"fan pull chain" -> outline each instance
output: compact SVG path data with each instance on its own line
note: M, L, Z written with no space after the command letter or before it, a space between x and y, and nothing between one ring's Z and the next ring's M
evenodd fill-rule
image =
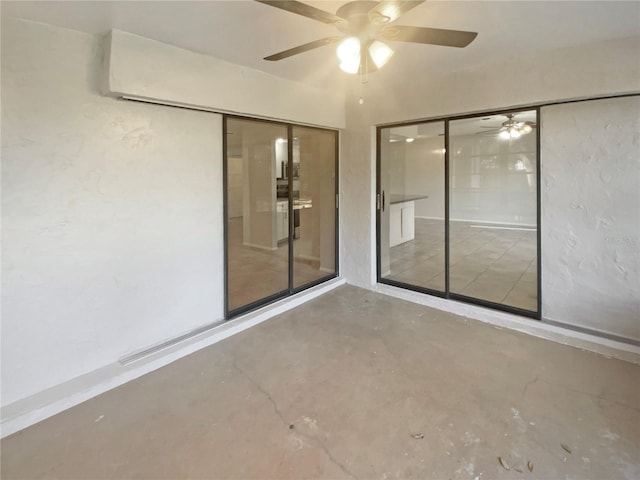
M365 69L360 75L360 94L358 102L360 105L364 105L364 101L365 93L364 95L365 88L368 83L368 76L367 69Z
M364 88L368 82L369 76L369 64L368 66L369 60L368 55L365 55L361 66L360 73L360 87L361 93L358 102L362 106L364 103Z

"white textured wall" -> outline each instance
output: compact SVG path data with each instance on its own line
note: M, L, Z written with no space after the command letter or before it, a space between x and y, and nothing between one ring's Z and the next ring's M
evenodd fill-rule
M367 86L360 85L354 79L353 90L347 100L347 130L343 136L341 166L344 203L350 207L342 211L342 274L350 283L369 288L375 283L375 141L373 125L423 118L428 118L560 100L634 92L640 92L640 37L634 37L591 45L553 50L549 52L509 59L501 63L439 77L427 67L423 76L416 76L409 79L392 79L390 62L387 75L384 69L370 77ZM357 100L362 95L365 103L361 106ZM572 318L566 317L556 320L569 322Z
M542 161L543 314L545 318L574 324L640 340L640 96L553 106L542 108L541 151Z
M97 92L102 40L94 36L33 23L3 19L2 47L2 405L7 404L113 362L123 355L223 317L223 256L221 156L221 119L218 115L120 101L102 96Z
M359 108L365 112L373 124L399 122L414 119L429 118L518 106L547 101L589 97L611 93L629 93L640 91L640 37L630 37L587 45L565 48L508 58L501 62L440 76L427 66L423 73L407 79L393 76L392 62L384 69L370 76L366 89L354 83L353 87L355 99L363 92L365 103L361 107L353 97L346 107Z
M107 67L103 81L103 89L111 95L131 95L181 104L209 107L221 111L232 112L337 128L345 128L345 101L343 93L320 89L241 66L122 31L113 30L107 39Z
M365 117L358 116L361 111L347 107L347 129L341 134L340 157L340 273L350 283L364 287L370 287L375 281L375 241L375 163L372 164L371 152L375 152L375 133Z

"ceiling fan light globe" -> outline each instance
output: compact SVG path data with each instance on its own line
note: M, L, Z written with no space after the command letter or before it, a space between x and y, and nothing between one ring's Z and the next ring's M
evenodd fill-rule
M525 123L520 129L521 133L526 134L531 133L532 129L531 125Z
M358 55L345 60L340 63L340 68L345 72L350 74L354 74L358 73L360 65L360 55Z
M390 47L382 42L376 40L371 43L368 49L370 55L373 61L377 68L381 68L390 59L394 52Z
M360 58L360 52L361 48L360 41L357 37L346 37L338 46L336 52L339 59L343 62L349 61L356 57Z
M508 130L503 130L499 133L499 137L502 139L506 139L504 140L511 138L511 136Z
M511 138L518 138L521 136L521 132L517 129L516 128L512 128L509 133Z

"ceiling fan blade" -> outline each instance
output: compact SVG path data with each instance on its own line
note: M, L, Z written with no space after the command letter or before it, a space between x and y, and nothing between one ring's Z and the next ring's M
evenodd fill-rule
M475 39L478 34L474 32L452 30L409 26L394 26L387 27L381 34L386 40L446 46L462 48L465 47Z
M369 11L369 17L374 24L387 24L397 20L400 16L424 2L426 0L383 0L376 6Z
M325 23L330 24L336 24L345 20L333 14L295 0L254 0L257 2L277 8Z
M317 48L327 45L339 42L343 37L328 37L314 41L291 48L266 57L263 59L270 61L276 61L296 55Z

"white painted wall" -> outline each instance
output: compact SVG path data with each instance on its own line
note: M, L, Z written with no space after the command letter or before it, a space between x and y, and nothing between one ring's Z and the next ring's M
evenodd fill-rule
M221 122L220 115L118 101L98 94L98 75L102 51L101 38L33 23L5 20L2 35L2 405L7 404L113 362L121 356L223 317L223 235L222 231Z
M631 37L599 43L560 49L508 58L501 62L439 76L427 67L423 72L407 79L393 77L392 63L369 77L368 82L364 88L354 79L350 98L346 107L360 110L371 124L391 123L415 119L430 118L519 106L546 101L581 98L614 93L632 93L640 90L640 37ZM365 105L359 105L357 99L362 94Z
M372 125L526 105L534 103L634 92L640 92L640 37L634 37L590 45L562 49L509 59L502 62L441 77L434 76L433 71L426 68L424 74L405 80L393 80L383 69L370 77L367 85L363 86L354 81L352 90L347 102L347 131L343 136L341 166L344 202L351 207L343 211L342 234L342 273L350 283L371 289L375 282L375 130ZM559 321L569 322L576 321L570 308L564 310ZM562 208L561 205L547 204L547 209ZM591 315L606 314L606 311L594 310ZM364 104L360 105L357 99L363 94ZM629 334L619 330L620 335Z
M553 106L543 108L541 138L542 171L543 297L543 317L640 340L640 96Z
M15 405L30 396L116 362L118 358L223 318L222 154L220 115L130 102L103 96L105 85L111 94L125 93L163 101L334 127L344 125L343 97L224 62L118 31L108 44L100 37L21 20L2 18L2 34L2 406Z
M207 107L220 111L250 114L261 117L280 119L307 124L340 128L345 127L345 99L341 92L324 90L278 77L262 72L118 30L113 30L107 39L106 68L102 89L111 96L127 95L172 102L177 104Z

